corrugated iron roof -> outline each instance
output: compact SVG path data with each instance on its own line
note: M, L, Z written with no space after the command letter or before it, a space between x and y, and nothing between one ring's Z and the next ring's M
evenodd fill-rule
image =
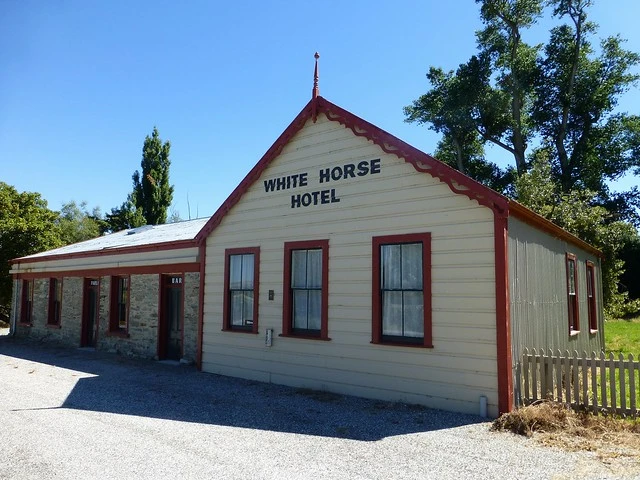
M193 240L209 219L209 217L160 225L148 225L105 235L100 237L35 254L16 259L20 261L49 257L82 253L99 252L131 247L139 247L178 241Z

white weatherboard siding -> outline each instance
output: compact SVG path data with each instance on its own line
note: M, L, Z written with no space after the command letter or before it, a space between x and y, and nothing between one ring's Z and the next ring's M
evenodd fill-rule
M185 248L173 249L120 254L88 256L72 258L55 259L29 262L27 258L18 265L14 265L11 273L31 273L64 272L69 271L114 268L140 267L184 263L191 263L199 261L197 246Z
M438 408L477 413L480 394L488 396L489 414L498 415L493 212L465 196L454 194L449 187L393 155L385 154L379 147L320 114L317 123L309 122L289 143L207 239L202 368L206 371L302 387L323 389L369 397L418 403ZM372 236L431 231L432 237L433 349L371 344ZM329 294L328 327L330 342L277 336L282 330L284 241L329 239ZM259 335L223 331L224 249L260 246ZM380 158L381 173L318 184L318 170ZM291 209L291 195L333 188L340 202ZM308 172L308 186L267 193L262 180ZM274 329L273 347L265 347L265 329ZM268 290L275 290L275 300L268 301Z

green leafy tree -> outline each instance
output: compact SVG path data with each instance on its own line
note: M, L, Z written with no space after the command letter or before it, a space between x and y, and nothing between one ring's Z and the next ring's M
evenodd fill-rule
M106 227L100 209L96 206L90 213L87 209L87 204L86 200L78 204L74 201L71 201L62 205L59 217L56 222L60 228L61 234L61 238L64 244L76 243L98 237L103 233Z
M551 30L550 38L538 63L540 71L536 84L536 99L533 115L533 121L546 146L553 152L551 159L553 172L564 192L571 192L575 187L593 189L603 200L611 200L606 181L616 179L640 165L639 149L640 141L640 117L615 111L618 97L638 80L639 76L630 72L640 61L639 55L621 48L623 41L618 36L605 38L600 45L600 52L597 56L590 39L598 27L587 19L587 9L591 4L591 0L553 0L553 15L569 21Z
M147 224L151 225L164 224L167 220L167 211L172 202L174 187L169 183L170 153L170 144L169 140L163 143L159 136L158 129L154 127L151 137L146 136L143 147L141 166L142 172L136 170L133 175L133 188L132 201L136 208L140 209Z
M12 186L0 181L0 317L8 318L10 310L12 289L12 282L9 273L9 264L10 260L61 246L62 242L60 229L57 223L58 213L47 209L47 203L38 193L24 192L20 193Z
M120 231L145 225L145 219L142 213L142 210L135 206L132 198L132 194L129 194L126 201L120 206L111 209L111 212L105 215L106 232L112 233Z
M640 116L618 112L616 108L621 94L637 82L639 76L631 72L640 62L638 54L623 49L623 40L617 36L605 38L597 49L591 44L598 27L586 17L592 0L477 0L484 28L477 33L478 52L454 72L445 73L431 66L428 76L431 89L404 110L408 121L428 124L460 152L457 169L463 169L461 163L470 161L464 151L473 150L478 138L472 134L474 128L483 143L490 142L513 154L518 175L528 171L534 141L549 152L553 175L566 194L576 188L586 188L597 193L597 202L622 218L640 223L637 213L640 202L640 195L636 190L612 195L607 183L629 173L640 174ZM526 44L523 34L543 16L545 5L548 12L564 23L552 29L546 46Z

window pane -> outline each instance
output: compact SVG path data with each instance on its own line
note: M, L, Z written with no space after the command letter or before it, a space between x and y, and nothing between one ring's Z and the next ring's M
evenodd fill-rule
M422 243L417 243L415 244L408 244L402 245L402 289L422 290Z
M231 325L241 326L244 325L243 318L243 291L231 291Z
M587 293L588 297L592 297L593 295L593 271L591 267L587 267Z
M244 320L245 325L253 325L253 291L244 291L243 300L244 298L243 314Z
M322 284L322 250L308 250L307 253L307 285L306 283L307 288L321 288Z
M307 250L293 250L291 253L291 268L292 272L291 280L292 288L306 288L307 267L307 263L306 259L307 255Z
M382 295L382 334L387 335L402 336L402 292L396 291L384 291Z
M404 336L411 337L424 337L424 332L423 298L423 292L408 291L404 293Z
M247 290L253 289L254 273L254 254L246 254L242 256L242 284L241 288Z
M570 295L575 295L576 291L575 286L575 261L571 259L568 261L569 279L568 286Z
M307 305L308 291L304 290L298 290L293 292L293 328L307 329Z
M308 329L319 330L321 329L321 312L322 290L312 290L308 292Z
M242 284L242 255L230 255L229 260L229 289L240 289Z
M402 287L401 282L401 245L381 245L382 279L382 289L399 289Z

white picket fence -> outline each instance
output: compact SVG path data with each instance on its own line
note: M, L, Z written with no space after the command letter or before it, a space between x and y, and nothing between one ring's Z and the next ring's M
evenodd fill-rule
M553 400L570 406L575 409L588 409L595 413L606 412L635 417L640 416L640 361L635 361L633 355L629 355L627 360L620 353L617 360L612 352L606 357L604 351L597 355L593 351L589 357L584 351L581 355L574 351L572 355L568 350L563 354L559 351L549 352L524 349L521 362L516 366L516 395L519 403L526 405L544 399Z

